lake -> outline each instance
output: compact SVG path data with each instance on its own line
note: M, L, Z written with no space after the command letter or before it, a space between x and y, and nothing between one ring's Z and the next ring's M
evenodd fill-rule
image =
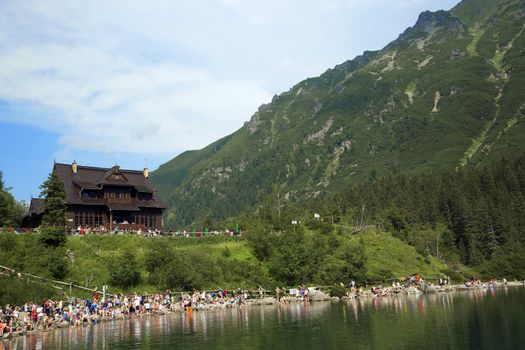
M474 290L457 293L442 293L429 295L389 297L332 303L324 302L307 304L295 303L279 306L256 306L239 309L144 317L137 319L102 323L95 326L62 329L44 334L27 336L7 341L0 341L0 349L34 348L39 349L67 348L72 349L96 348L101 349L127 349L131 348L158 349L290 349L409 349L525 349L525 287L509 287L496 289Z

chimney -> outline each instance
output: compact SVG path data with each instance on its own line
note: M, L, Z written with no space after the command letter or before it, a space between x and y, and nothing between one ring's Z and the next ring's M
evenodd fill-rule
M76 174L77 174L78 169L76 161L74 161L71 166L72 168L73 173Z
M148 168L144 168L143 170L143 174L146 179L149 177L149 172Z

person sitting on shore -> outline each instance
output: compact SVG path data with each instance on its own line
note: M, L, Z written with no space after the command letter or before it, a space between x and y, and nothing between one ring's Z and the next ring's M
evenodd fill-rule
M5 321L1 316L0 319L0 337L3 337L4 333L6 333L6 329L7 325Z
M9 323L9 327L11 330L11 332L17 332L21 331L21 328L17 318L11 318L10 322Z
M26 331L32 331L33 329L33 325L32 320L29 314L27 312L24 317L23 321L26 326Z
M371 291L374 295L378 295L382 294L382 290L379 288L373 287L372 286Z
M300 286L299 287L299 297L302 302L304 299L305 294L305 290L303 285L302 285Z

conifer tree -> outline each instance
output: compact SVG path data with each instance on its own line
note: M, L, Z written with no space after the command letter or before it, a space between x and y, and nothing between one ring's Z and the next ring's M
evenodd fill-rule
M9 194L4 188L2 173L0 171L0 227L5 226L9 224L9 201L8 194Z
M66 200L66 194L64 190L64 185L58 176L54 169L49 175L47 180L40 186L41 192L41 196L44 197L44 214L42 223L44 226L63 227L65 226Z
M25 209L22 202L17 202L11 193L9 188L5 188L3 180L3 175L0 170L0 227L9 226L14 226L19 224L23 215Z

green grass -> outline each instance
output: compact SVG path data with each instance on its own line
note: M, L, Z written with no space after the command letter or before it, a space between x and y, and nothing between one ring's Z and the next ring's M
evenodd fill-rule
M66 247L74 252L75 262L72 267L70 275L73 280L81 282L93 275L92 286L100 286L106 282L108 271L104 264L105 260L126 250L131 250L136 254L143 281L148 275L140 265L144 260L144 254L149 249L154 249L159 245L168 245L182 254L188 253L192 251L204 251L210 257L257 264L256 260L245 239L236 239L192 238L150 238L135 236L86 236L84 237L69 237ZM413 273L419 273L425 276L432 277L439 276L442 271L446 270L447 266L433 258L427 259L417 252L415 248L407 244L387 233L372 230L358 235L345 234L343 240L353 240L360 237L364 240L367 256L366 267L367 275L372 279L382 276L396 277L407 276ZM151 292L155 291L155 287L144 284L134 288ZM224 256L227 248L228 256ZM228 280L223 282L228 285Z
M440 277L443 271L447 270L447 266L434 258L427 259L417 252L415 248L410 246L388 233L375 231L370 231L361 235L365 242L366 250L368 259L366 265L368 275L373 278L385 275L395 277L408 276L415 273L418 273L428 278L433 277Z
M494 123L493 119L492 121L487 122L485 127L477 138L473 139L471 144L460 161L460 166L463 167L467 165L470 160L474 157L476 153L484 143L488 134Z
M405 91L405 93L408 97L410 103L411 105L414 101L414 97L416 93L417 87L417 85L415 81L412 81L407 87Z
M68 237L64 248L67 256L68 274L61 280L101 290L103 285L109 285L109 293L132 292L137 291L150 293L159 292L160 286L150 284L145 266L146 255L166 245L175 254L182 256L206 258L205 263L197 266L194 272L202 276L202 269L214 271L213 282L202 281L203 288L255 288L260 285L270 288L278 281L272 277L269 263L258 261L245 238L214 237L198 238L149 237L126 235L96 236L88 235L83 237L75 236ZM316 274L324 269L324 263L344 253L344 247L353 246L362 238L366 256L364 270L367 281L382 281L418 273L428 277L438 277L449 268L444 264L431 257L425 257L418 253L416 249L387 233L376 230L371 230L354 235L352 227L340 226L335 232L322 234L318 232L305 230L307 239L322 238L326 243L324 259L315 267L311 279L307 283L312 285L321 283ZM17 270L51 278L47 265L36 262L33 254L20 254L28 249L32 251L39 246L39 237L36 233L17 236L0 232L0 245L8 245L12 247L12 252L4 251L0 252L0 264L13 267ZM125 290L112 285L109 278L108 262L126 251L133 251L137 263L136 267L141 276L141 283ZM19 295L25 298L40 298L51 292L34 284L23 285L18 281L5 278L2 283L6 283L0 291L5 290L4 298L15 298L17 288L29 288ZM87 297L89 293L73 289L73 295ZM12 265L13 253L18 257L17 266ZM339 241L333 250L330 242ZM290 246L290 255L295 250ZM191 265L193 260L188 261Z
M467 51L471 57L475 57L479 56L479 54L477 50L477 46L484 32L477 27L476 27L472 29L471 28L470 33L472 37L472 41L466 47Z
M109 272L106 266L107 260L129 250L134 253L137 259L138 267L143 281L147 280L148 275L143 266L145 255L148 250L154 249L160 245L167 246L182 254L192 251L202 251L211 256L217 258L222 257L226 247L231 254L226 259L231 261L236 260L250 262L255 262L255 258L251 253L245 241L241 239L221 237L195 238L151 237L146 237L127 235L93 236L80 236L69 237L65 247L72 252L74 257L70 270L69 279L84 285L86 280L91 280L89 286L101 288L102 285L107 283L107 279ZM141 291L156 292L157 287L144 283L133 288Z

